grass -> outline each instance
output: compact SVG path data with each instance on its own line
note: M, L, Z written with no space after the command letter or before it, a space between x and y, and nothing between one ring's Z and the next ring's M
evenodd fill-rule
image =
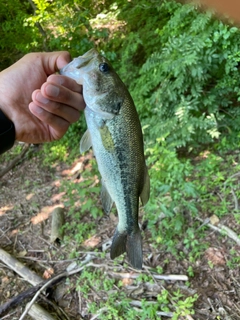
M108 251L104 252L95 248L85 249L95 252L94 264L89 266L79 275L74 283L69 284L71 291L75 290L82 300L86 310L87 314L98 319L160 319L165 319L164 314L171 316L174 320L194 314L198 303L201 298L196 287L199 270L199 261L203 261L205 251L210 246L221 247L221 238L231 242L226 257L226 267L229 271L239 267L239 253L237 247L224 235L217 234L218 242L214 243L209 242L209 229L200 222L197 218L205 219L215 215L226 225L231 221L231 228L237 232L240 231L239 209L236 200L240 198L239 184L240 160L240 153L233 148L220 148L219 144L214 148L207 150L192 158L179 158L176 153L165 145L161 144L147 149L148 163L150 168L151 186L151 198L145 208L141 208L141 222L145 221L147 226L144 235L144 270L135 280L130 277L136 272L127 264L124 255L111 262ZM81 260L83 255L79 249L86 240L102 231L100 221L109 219L104 217L100 202L100 188L98 172L95 160L90 160L79 175L79 180L61 178L60 191L65 193L63 200L67 213L65 226L64 251L68 258ZM153 274L165 274L171 272L187 274L190 280L179 286L175 283L167 283L153 279ZM215 265L210 259L205 265L214 272ZM51 153L46 154L48 164L55 161L55 152L51 160ZM24 187L29 188L32 184L26 179ZM13 154L20 152L13 150ZM111 232L106 236L112 236Z
M235 227L239 226L240 222L235 199L240 197L237 181L237 174L240 170L239 153L229 150L220 151L215 149L204 151L194 158L178 158L176 152L159 143L157 149L147 148L148 162L150 167L151 187L151 199L144 209L142 220L148 221L147 232L150 237L146 236L144 241L153 248L154 255L163 252L169 256L148 271L149 275L144 273L129 286L141 290L136 296L140 304L136 307L132 306L135 296L128 291L128 286L118 279L110 277L112 270L122 273L130 267L123 262L122 257L109 264L108 256L99 257L100 268L87 268L77 280L76 289L82 297L88 301L88 311L98 319L156 319L165 312L175 319L194 314L195 306L199 298L197 293L190 295L178 288L171 287L167 289L161 284L157 283L159 292L151 297L144 295L144 288L150 283L154 282L151 273L164 273L167 265L171 263L171 258L181 263L186 262L185 274L189 275L189 282L185 285L191 290L191 281L195 277L196 262L202 259L204 252L210 245L206 239L207 229L196 219L199 215L203 219L216 214L220 220L232 213L235 218ZM65 239L66 243L74 239L77 245L96 233L96 220L101 219L103 215L99 201L100 189L96 164L92 162L88 170L83 173L81 183L64 182L61 187L65 192L65 204L69 209L68 213L69 221L65 226L65 230L68 235ZM236 250L232 249L226 266L233 269L239 262ZM207 265L212 269L215 265L209 260ZM77 252L72 252L70 257L77 256ZM102 269L101 264L107 265ZM85 223L78 223L84 219ZM78 208L75 203L81 204Z

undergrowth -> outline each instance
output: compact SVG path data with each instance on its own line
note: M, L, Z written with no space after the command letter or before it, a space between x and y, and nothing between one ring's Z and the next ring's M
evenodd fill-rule
M194 263L201 258L204 251L209 245L205 239L207 230L198 219L200 215L202 219L216 215L220 220L230 216L234 219L236 227L240 225L239 208L240 136L239 132L240 120L240 110L239 69L240 55L239 46L240 30L231 24L218 21L211 12L201 13L197 5L184 4L174 1L149 2L145 0L89 2L89 6L80 0L69 3L63 0L54 1L38 0L34 2L37 8L36 12L32 12L30 5L19 5L19 1L11 2L12 14L16 19L8 19L9 4L2 6L4 20L3 27L10 37L4 37L4 48L13 54L9 57L3 49L2 56L2 67L28 51L68 49L74 57L83 53L94 46L110 59L133 96L143 126L145 145L145 153L151 181L151 197L144 210L143 220L147 222L147 230L151 238L144 238L156 252L170 253L178 260L188 260L188 277L194 277ZM96 290L104 291L105 301L89 303L89 309L92 314L98 313L98 319L155 319L158 310L169 310L169 305L174 305L173 320L193 313L196 296L188 297L176 290L170 293L163 289L154 306L142 300L142 312L137 311L130 305L129 298L121 291L114 292L114 286L120 288L120 284L107 277L100 271L92 272L84 271L77 281L77 290L87 297L93 283ZM68 210L65 228L65 240L67 244L73 239L75 244L80 244L95 233L97 221L104 215L99 201L100 189L98 171L94 161L88 170L81 173L81 182L63 181L61 188L65 193L64 204ZM72 163L79 153L79 142L86 126L82 116L80 121L70 127L67 133L60 141L44 145L39 153L44 165L49 166L61 161ZM230 269L240 263L237 251L233 248L227 264ZM1 157L7 161L19 154L22 148L18 146ZM39 22L45 33L44 37L38 29ZM155 268L162 271L161 263ZM76 255L78 251L73 251L70 256ZM22 41L11 41L13 37ZM185 152L178 156L183 147ZM106 22L107 15L110 27Z

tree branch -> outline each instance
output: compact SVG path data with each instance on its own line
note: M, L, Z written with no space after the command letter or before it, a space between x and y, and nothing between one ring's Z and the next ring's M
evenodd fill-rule
M0 172L0 178L1 178L7 173L14 167L17 165L20 160L22 160L23 157L30 147L30 144L25 144L23 148L21 153L12 160L9 165Z

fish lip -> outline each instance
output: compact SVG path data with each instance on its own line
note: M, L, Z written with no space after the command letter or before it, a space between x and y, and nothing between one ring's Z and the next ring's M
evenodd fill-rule
M70 63L66 65L62 68L59 71L59 72L61 75L69 77L75 80L77 83L82 84L83 80L82 77L82 73L80 68L81 64L81 58L80 60L78 56L78 58L74 58Z
M89 62L96 56L98 56L98 53L94 48L88 51L84 54L83 55L73 59L70 63L66 65L58 71L62 75L68 76L78 82L76 83L82 84L83 80L82 79L83 68L86 66L88 66Z
M81 56L78 58L84 58L84 59L88 57L92 59L94 56L98 56L99 54L97 50L93 48L91 49L85 53Z
M98 53L94 48L88 51L84 54L83 55L73 59L71 63L73 64L75 68L80 69L78 68L82 68L86 65L96 56L98 56Z

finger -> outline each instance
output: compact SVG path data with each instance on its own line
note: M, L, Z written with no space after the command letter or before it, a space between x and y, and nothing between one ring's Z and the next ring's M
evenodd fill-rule
M69 52L67 51L56 51L58 52L44 53L43 53L41 57L42 59L42 63L43 67L46 72L46 74L50 75L58 71L71 61L71 57Z
M68 105L78 110L83 110L85 106L85 101L84 103L83 97L79 92L75 92L63 86L50 83L51 82L47 82L42 85L41 90L41 94L46 98L63 104Z
M74 80L66 76L54 74L55 75L50 75L47 80L47 82L54 84L61 85L73 91L77 92L82 93L82 85L79 84Z
M37 105L33 102L32 101L29 105L29 109L34 116L35 116L44 123L48 125L50 127L49 130L49 141L56 140L60 139L66 132L69 126L69 122L60 117L57 116L45 110Z
M33 102L42 109L52 114L62 118L68 122L73 123L79 120L80 114L79 110L68 105L63 104L52 100L46 99L39 90L36 90L35 93L32 98L33 98Z

